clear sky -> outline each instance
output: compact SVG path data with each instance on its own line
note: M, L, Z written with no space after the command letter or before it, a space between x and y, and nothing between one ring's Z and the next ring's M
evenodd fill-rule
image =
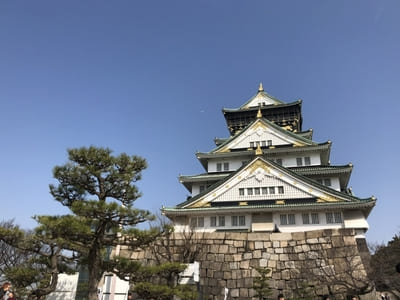
M369 218L370 229L367 235L368 242L386 242L400 231L399 169L400 165L398 124L400 113L400 7L399 0L271 1L202 0L88 1L10 1L0 1L0 151L1 219L15 218L15 222L28 229L36 225L31 216L38 214L60 214L66 212L48 193L48 184L53 183L52 168L67 161L66 148L95 145L112 148L115 154L123 152L145 156L149 166L139 184L143 197L136 201L136 206L158 212L162 205L172 206L185 200L188 192L178 181L179 174L196 174L204 171L194 155L196 151L206 152L212 150L214 137L227 137L228 133L221 109L238 107L256 93L259 83L263 83L265 91L285 102L303 99L303 130L314 128L314 141L321 142L332 141L331 164L354 164L350 185L356 195L363 198L375 195L378 201Z

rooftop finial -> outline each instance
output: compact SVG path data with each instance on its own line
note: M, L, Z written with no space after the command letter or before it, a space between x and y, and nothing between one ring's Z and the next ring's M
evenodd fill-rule
M258 91L261 92L263 92L264 91L262 83L260 82Z
M257 114L257 118L262 118L262 116L261 107L259 106Z

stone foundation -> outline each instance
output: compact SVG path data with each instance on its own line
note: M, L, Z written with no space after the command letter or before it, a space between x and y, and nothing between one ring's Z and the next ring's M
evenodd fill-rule
M200 264L200 278L199 289L203 299L223 300L225 287L229 289L229 299L253 300L257 299L253 288L253 279L259 275L255 268L271 268L269 284L273 291L273 297L280 293L284 294L287 299L316 298L326 294L334 294L336 299L344 298L350 294L365 294L369 292L371 285L367 277L365 265L365 250L362 254L358 249L354 231L347 229L337 229L290 233L253 233L225 232L203 233L175 233L167 239L162 240L152 247L140 252L131 252L123 248L120 254L141 261L146 264L155 264L165 261L191 262L196 259Z

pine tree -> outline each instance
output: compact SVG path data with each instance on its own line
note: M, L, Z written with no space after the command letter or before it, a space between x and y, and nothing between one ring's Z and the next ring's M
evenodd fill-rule
M269 298L272 294L273 293L271 288L269 285L269 281L270 277L268 275L271 271L271 269L267 268L256 268L257 272L261 275L259 277L255 277L253 280L253 289L255 290L259 300L263 300Z
M152 220L153 216L149 211L136 209L132 205L141 195L135 184L142 177L142 172L147 166L145 159L137 156L130 156L124 153L113 157L110 149L91 146L68 150L69 161L65 164L54 168L53 175L60 182L56 185L50 185L50 192L54 199L70 210L69 214L57 216L36 216L39 226L37 230L38 234L53 239L61 239L65 248L71 251L80 264L86 267L88 271L88 300L97 300L97 289L104 272L119 267L114 263L110 263L106 258L107 249L120 245L126 245L133 249L146 245L156 239L160 234L160 229L139 230L135 226L140 223Z

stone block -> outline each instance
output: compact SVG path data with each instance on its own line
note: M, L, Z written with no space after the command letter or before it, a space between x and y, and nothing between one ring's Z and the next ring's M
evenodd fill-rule
M224 261L225 255L223 254L217 254L215 258L215 261L218 262L224 262L225 260Z
M280 242L278 241L273 241L272 243L272 247L275 248L279 248L280 246Z
M255 249L263 249L264 247L264 242L262 241L255 241Z
M250 260L245 260L241 262L240 263L240 269L248 269L250 264L250 262L249 264Z
M233 246L237 248L242 247L244 247L244 242L245 241L241 240L236 241L236 239L233 243Z
M251 241L263 241L268 239L268 235L270 234L264 233L248 233L248 240Z
M267 266L272 269L276 269L277 263L276 261L270 260L269 259L268 264Z
M319 243L319 242L318 238L308 238L307 240L306 238L306 243L309 244L315 244Z
M313 231L307 231L306 234L306 239L311 239L321 237L323 234L324 233L320 230L315 230Z
M279 260L282 261L288 261L289 259L289 258L287 254L280 254L279 256Z
M256 250L254 251L253 252L253 258L258 259L262 257L262 253L261 250Z
M260 259L259 262L259 266L262 267L267 267L268 265L268 260L266 259Z
M233 261L237 261L235 262L240 261L242 260L242 254L236 254L234 255L233 256Z
M356 246L357 244L356 240L354 236L345 236L343 237L344 243L344 245L347 246Z
M275 252L276 254L280 254L284 253L284 249L280 247L279 248L275 248Z
M306 252L310 251L310 246L306 244L302 245L302 248L303 252Z
M249 293L248 295L248 289L246 288L240 288L239 295L239 297L248 297Z
M230 262L229 265L229 269L232 270L237 270L239 267L239 263L237 262Z
M220 245L219 248L219 253L224 253L222 254L228 253L228 245Z
M245 260L254 258L253 257L252 252L247 252L243 254L243 259Z
M343 247L344 245L344 241L342 236L333 236L332 239L332 246L335 247Z
M229 292L231 297L236 298L240 297L239 296L239 289L235 288L231 289Z
M303 240L305 240L305 232L295 232L293 233L292 234L292 239L296 241Z
M286 240L287 241L292 239L292 233L273 233L269 235L271 236L270 237L271 241L282 241Z

